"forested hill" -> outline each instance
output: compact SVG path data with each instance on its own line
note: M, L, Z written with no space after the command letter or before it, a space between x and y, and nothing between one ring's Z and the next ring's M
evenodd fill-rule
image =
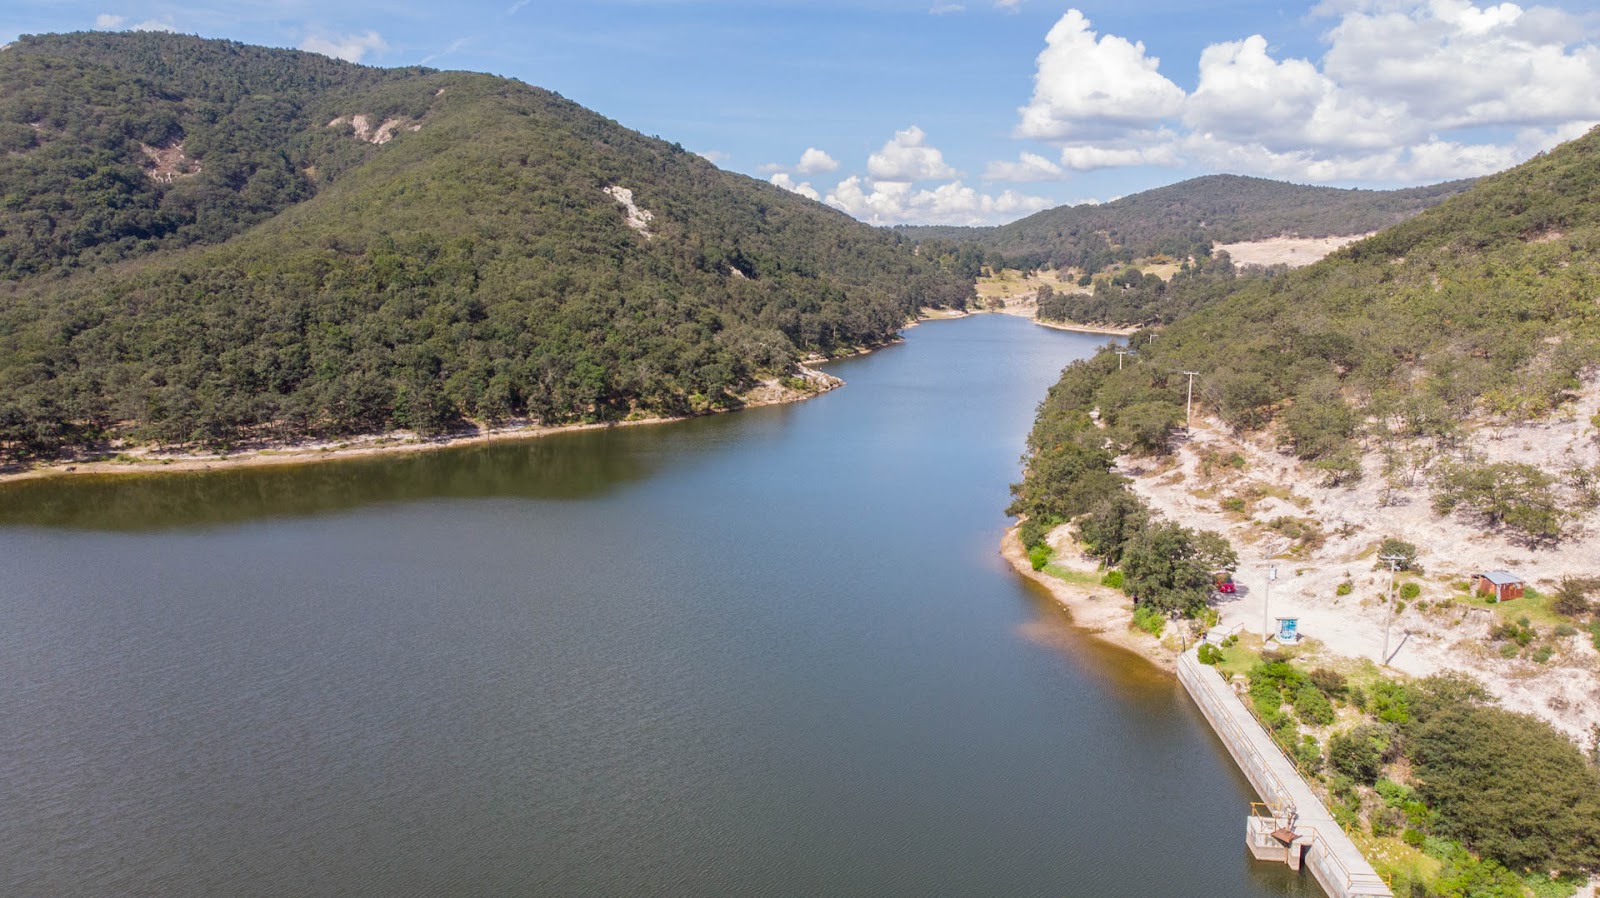
M1462 195L1308 267L1269 279L1255 279L1163 329L1157 341L1147 330L1133 337L1138 360L1121 371L1111 354L1070 366L1043 405L1030 443L1035 451L1015 509L1045 522L1075 518L1120 494L1108 471L1112 453L1165 454L1184 420L1185 371L1196 371L1195 404L1243 432L1271 427L1279 443L1336 484L1363 476L1359 447L1434 446L1433 459L1459 456L1460 436L1473 421L1517 422L1544 418L1573 397L1582 375L1600 363L1600 140L1599 129L1506 172L1483 179ZM1463 489L1503 497L1549 496L1554 474L1517 465L1480 466L1443 462L1425 472L1444 503ZM1559 539L1564 514L1548 503L1505 524L1533 543Z
M0 454L40 455L117 436L145 442L225 444L256 437L326 436L404 427L437 432L469 418L609 419L642 412L681 414L738 403L731 394L762 376L786 374L802 353L831 353L887 340L922 306L964 304L971 284L916 254L907 241L767 184L723 171L675 145L638 134L545 90L482 74L360 67L311 54L157 33L24 37L0 54Z
M977 244L987 251L1001 253L1017 267L1078 267L1097 272L1111 264L1163 253L1179 258L1207 254L1211 244L1263 239L1287 235L1310 237L1362 234L1388 227L1467 189L1471 181L1455 181L1427 187L1390 191L1375 191L1306 186L1236 175L1213 175L1139 193L1105 204L1056 207L1003 226L992 228L911 227L899 229L912 239Z

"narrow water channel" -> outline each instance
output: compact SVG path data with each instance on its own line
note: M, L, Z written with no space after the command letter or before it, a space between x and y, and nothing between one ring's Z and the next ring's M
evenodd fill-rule
M1008 569L996 550L1032 411L1063 365L1102 341L995 315L914 327L903 344L831 367L849 386L806 403L684 422L394 458L231 473L11 484L0 493L0 895L764 895L1317 896L1315 883L1247 859L1242 839L1249 789L1173 679L1083 636L1050 598Z

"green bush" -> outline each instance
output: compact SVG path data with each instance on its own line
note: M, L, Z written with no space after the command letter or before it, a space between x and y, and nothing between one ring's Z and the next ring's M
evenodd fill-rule
M1036 545L1029 549L1028 554L1029 559L1032 569L1036 571L1042 570L1048 563L1051 557L1052 552L1048 546L1042 545Z
M1208 665L1215 665L1221 662L1224 658L1223 652L1215 646L1209 643L1202 643L1199 647L1197 653L1197 657L1200 663Z
M1532 653L1532 661L1542 664L1547 663L1553 657L1554 651L1553 647L1549 645L1542 645Z
M1346 676L1336 671L1321 667L1311 670L1308 676L1311 682L1325 695L1332 699L1338 699L1346 697L1349 691Z
M1373 714L1382 722L1402 725L1411 721L1411 716L1409 708L1410 697L1404 685L1391 681L1381 680L1373 685L1371 694Z
M1300 768L1310 773L1315 773L1322 768L1323 758L1320 745L1314 737L1306 734L1296 748L1295 758Z
M1370 724L1361 726L1350 732L1334 734L1329 740L1328 763L1332 769L1358 783L1371 786L1376 782L1383 767L1385 754L1390 746L1390 733L1386 728Z
M1141 604L1134 607L1133 622L1137 628L1146 632L1153 636L1158 637L1162 634L1166 623L1166 617L1159 610L1147 605Z
M1294 700L1294 708L1301 718L1307 722L1319 726L1325 726L1334 722L1335 716L1333 708L1329 700L1313 683L1307 682L1296 692Z
M1401 585L1399 591L1400 599L1408 602L1417 599L1421 593L1421 586L1414 582L1408 582Z
M1350 595L1353 591L1354 586L1351 581L1347 580L1338 584L1336 588L1336 595L1341 597Z
M1417 848L1421 848L1425 842L1426 838L1425 834L1420 830L1412 828L1406 828L1401 837L1403 842L1408 845Z
M1123 588L1125 580L1123 572L1119 570L1110 570L1104 574L1101 580L1102 585L1111 588L1119 590Z

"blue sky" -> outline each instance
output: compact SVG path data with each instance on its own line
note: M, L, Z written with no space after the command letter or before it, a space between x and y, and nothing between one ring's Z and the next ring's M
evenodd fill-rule
M419 64L496 73L550 88L642 132L674 140L730 169L776 182L876 223L996 223L1059 204L1104 200L1214 171L1253 174L1305 183L1384 187L1426 183L1500 170L1600 123L1600 14L1588 0L1522 6L1478 0L1320 0L1316 2L1046 2L1042 0L877 0L794 2L706 0L508 0L417 3L376 0L259 0L250 4L105 0L9 0L0 12L0 43L25 33L95 29L159 28L273 46L298 47L380 66Z

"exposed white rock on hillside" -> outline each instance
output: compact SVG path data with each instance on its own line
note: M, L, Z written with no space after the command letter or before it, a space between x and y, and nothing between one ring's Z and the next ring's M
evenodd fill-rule
M626 224L648 239L654 236L649 230L649 224L655 218L654 213L640 208L636 205L632 189L617 186L604 187L604 192L625 209L627 217Z

